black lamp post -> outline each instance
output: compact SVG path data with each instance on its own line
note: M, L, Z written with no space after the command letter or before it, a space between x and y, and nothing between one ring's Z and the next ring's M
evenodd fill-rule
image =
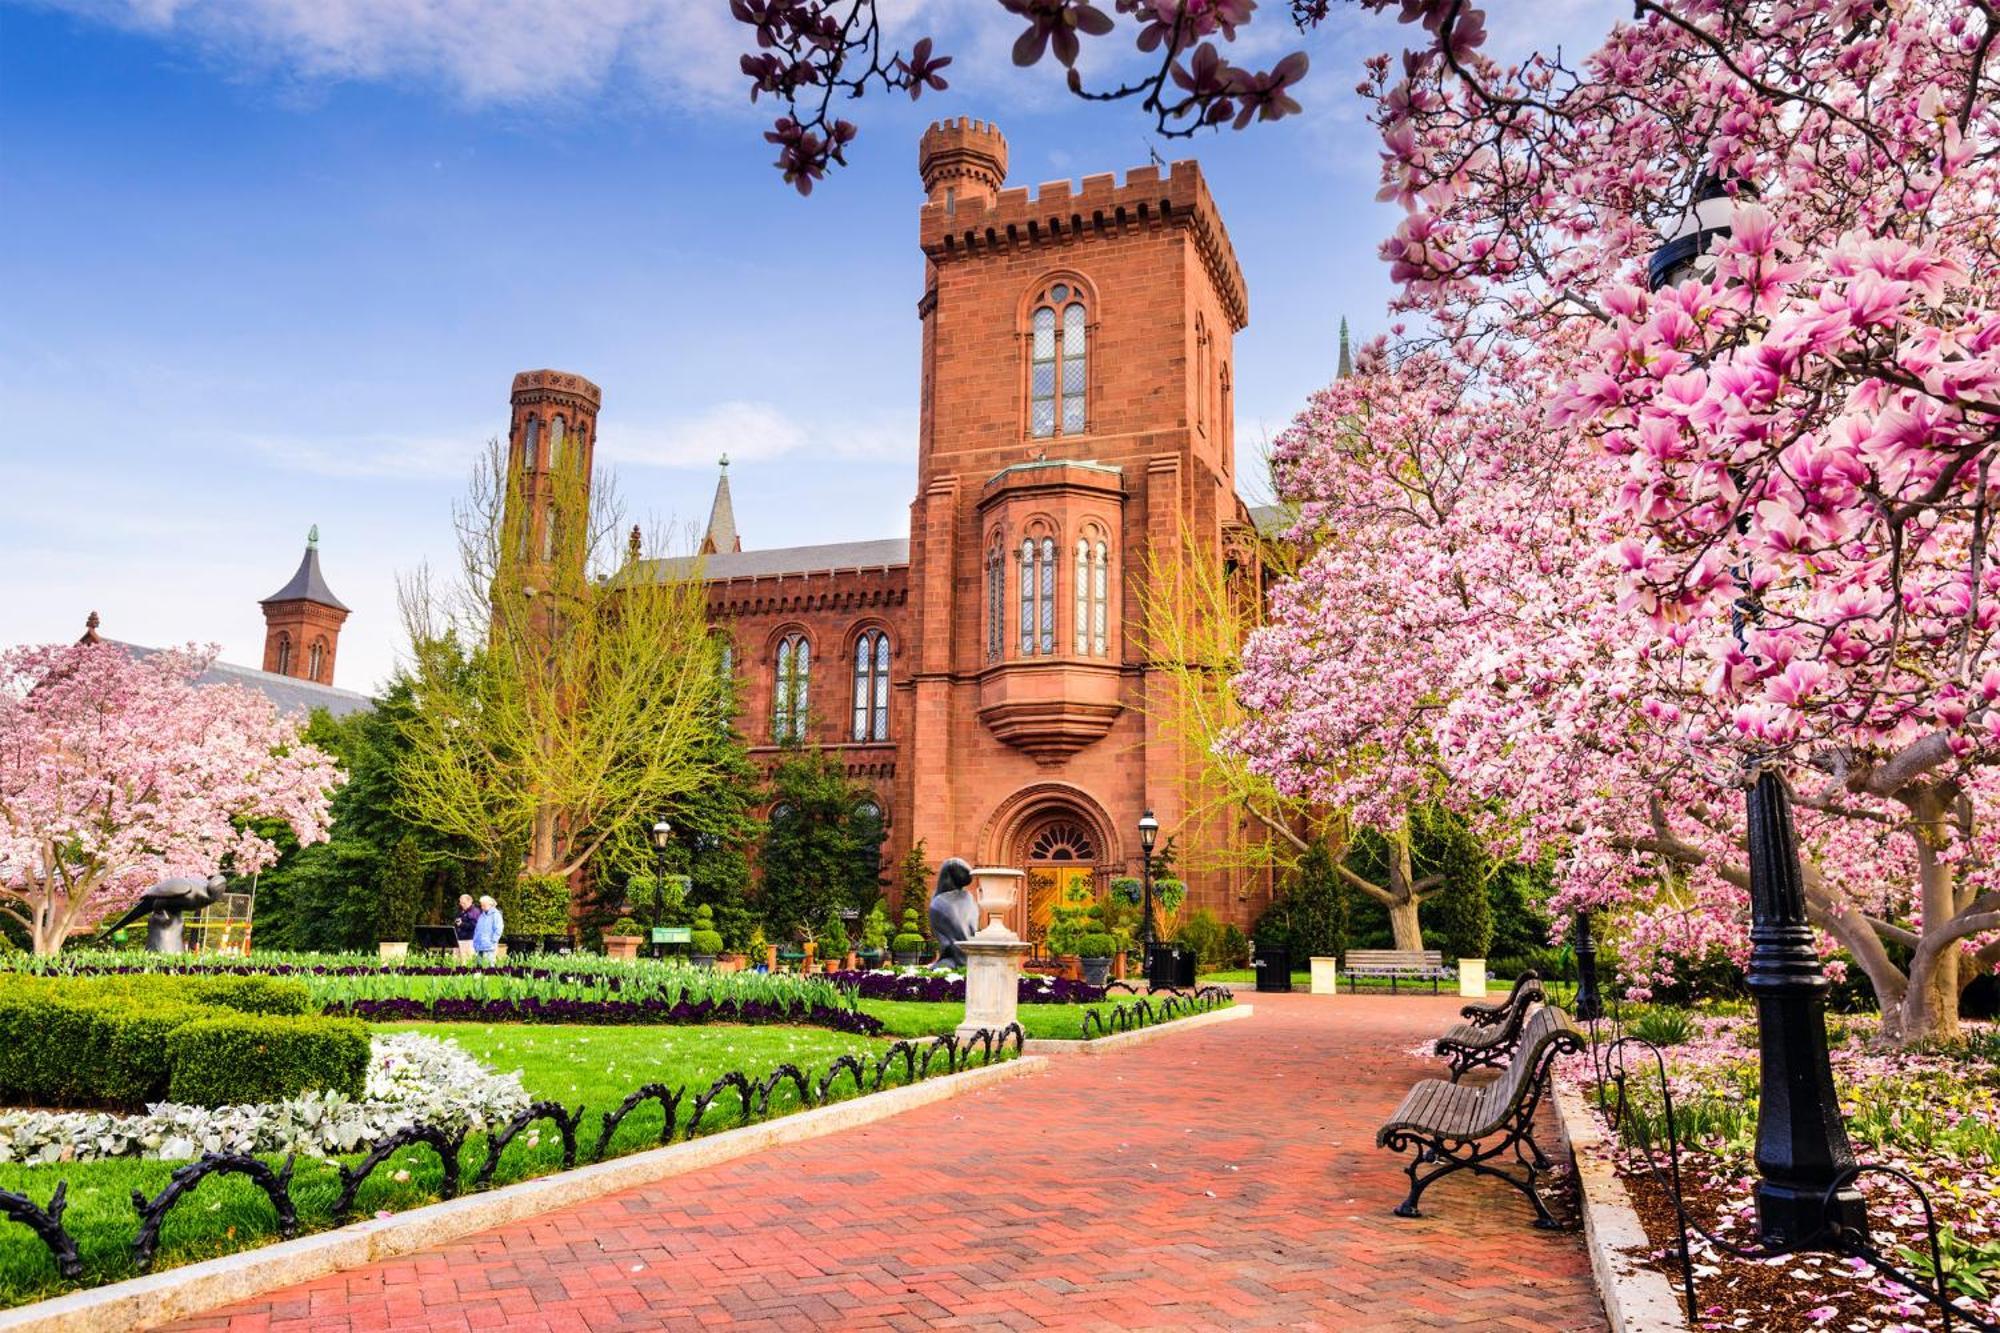
M1788 791L1776 769L1760 764L1746 798L1752 946L1746 983L1758 1006L1760 1090L1755 1160L1760 1178L1756 1191L1760 1239L1768 1246L1787 1247L1831 1242L1833 1226L1867 1235L1865 1203L1852 1187L1827 1196L1834 1179L1855 1161L1844 1127L1830 1066L1825 1020L1826 980L1813 945ZM1648 282L1652 290L1684 280L1704 264L1711 241L1730 235L1734 201L1721 180L1705 174L1693 204L1649 263ZM1753 595L1731 613L1735 632L1743 640L1758 611ZM1737 192L1755 197L1746 184Z
M672 828L666 820L662 819L653 824L650 831L650 839L654 848L654 899L651 924L656 930L661 924L664 903L665 881L667 870L666 852L672 837Z
M1149 975L1151 970L1152 948L1155 942L1153 915L1152 870L1152 856L1160 825L1149 808L1138 822L1138 832L1142 853L1142 956Z
M1587 1023L1602 1020L1604 1013L1597 970L1597 947L1594 940L1590 913L1586 910L1578 913L1575 924L1574 947L1578 972L1578 986L1574 1001L1574 1018Z

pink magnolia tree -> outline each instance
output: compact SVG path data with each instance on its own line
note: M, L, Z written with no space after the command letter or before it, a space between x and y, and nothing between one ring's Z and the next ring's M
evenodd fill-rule
M1742 902L1717 887L1743 883L1739 786L1759 765L1781 765L1803 807L1813 914L1868 971L1891 1029L1911 1039L1952 1034L1963 982L2000 959L1990 817L2000 727L1990 466L2000 402L1994 293L1994 12L1987 3L1649 0L1578 68L1545 57L1505 69L1480 57L1478 11L1459 0L1408 0L1403 9L1432 32L1429 51L1374 63L1369 89L1385 141L1385 192L1410 210L1384 252L1433 345L1486 378L1469 409L1486 415L1497 364L1541 405L1517 439L1541 433L1569 481L1543 491L1544 518L1563 522L1577 543L1573 580L1501 632L1465 637L1483 678L1432 687L1433 747L1470 792L1516 800L1527 829L1566 837L1568 892L1620 897L1650 876L1685 897L1685 915L1721 916ZM1704 179L1736 198L1733 233L1656 295L1647 291L1646 266L1663 233L1683 228Z
M161 877L251 873L274 862L279 851L250 821L281 819L303 844L327 835L330 795L343 776L326 753L299 741L299 723L282 718L268 700L242 687L194 684L214 655L189 649L138 657L112 643L15 647L0 654L0 910L26 928L35 953L56 953L69 933L126 906Z

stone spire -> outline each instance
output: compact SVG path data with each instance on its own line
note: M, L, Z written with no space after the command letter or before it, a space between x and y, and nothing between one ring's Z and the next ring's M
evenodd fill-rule
M743 548L737 529L727 470L729 462L726 454L719 459L720 475L713 501L707 529L700 547L702 555L740 552Z
M85 633L78 639L78 644L94 644L102 641L98 632L101 622L98 612L92 609L88 614L85 624Z
M1350 377L1354 374L1350 346L1348 324L1344 315L1340 322L1337 377L1342 379Z

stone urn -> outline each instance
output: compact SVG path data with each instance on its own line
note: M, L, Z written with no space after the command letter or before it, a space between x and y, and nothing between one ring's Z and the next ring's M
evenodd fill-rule
M1108 975L1112 964L1112 959L1109 955L1102 957L1083 957L1080 961L1082 981L1088 985L1101 987L1107 984Z
M1018 982L1022 960L1031 947L1005 924L1005 914L1018 902L1025 873L1014 868L973 868L971 887L985 923L979 931L959 944L967 959L965 1014L956 1034L963 1039L982 1029L997 1033L1015 1021L1018 1002Z
M997 867L975 867L972 871L972 891L979 905L983 923L976 937L1013 940L1019 938L1005 923L1005 916L1019 900L1026 872L1016 869Z

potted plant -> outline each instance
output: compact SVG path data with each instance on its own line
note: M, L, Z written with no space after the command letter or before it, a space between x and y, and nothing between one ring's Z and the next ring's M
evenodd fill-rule
M900 929L891 942L894 964L899 967L915 967L922 963L926 949L926 940L921 931L917 910L912 907L904 910Z
M859 952L859 959L863 967L873 970L881 966L888 946L889 924L879 900L869 911L862 924L862 935Z
M765 972L775 971L775 948L770 945L762 925L758 924L752 930L748 944L749 967L753 970Z
M851 945L844 923L837 912L829 915L825 924L817 938L817 954L829 970L838 968L849 953Z
M694 965L702 967L713 967L723 947L722 936L714 927L712 906L703 903L697 908L690 936L690 951Z
M602 937L607 957L634 960L644 939L640 925L628 915L619 917L607 928Z
M1114 936L1105 931L1096 931L1080 935L1076 945L1080 956L1082 979L1088 985L1105 986L1114 955L1117 951L1117 942Z

